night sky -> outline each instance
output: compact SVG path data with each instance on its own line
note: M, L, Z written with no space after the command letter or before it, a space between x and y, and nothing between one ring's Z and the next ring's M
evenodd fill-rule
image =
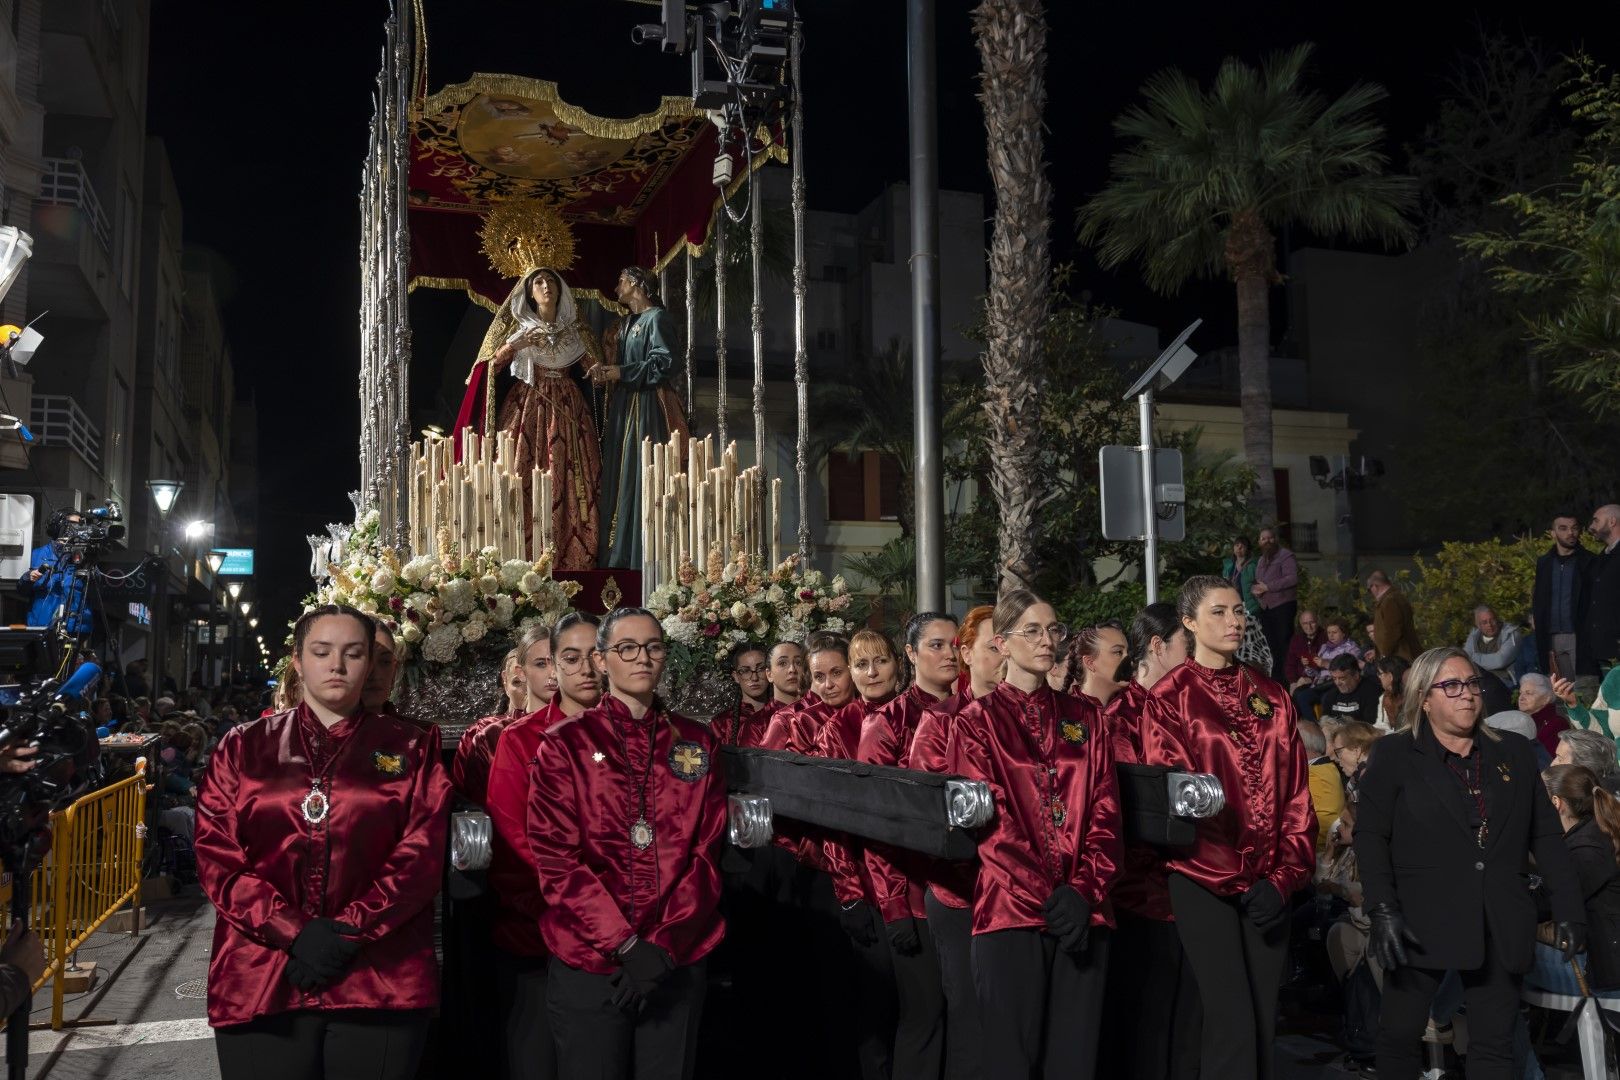
M306 534L352 515L345 493L357 485L358 186L387 6L382 0L332 0L284 5L222 4L212 0L156 0L151 37L149 131L165 141L183 202L186 243L218 250L235 268L225 315L239 385L257 393L261 435L260 598L270 626L290 616L308 587ZM1148 292L1130 271L1101 273L1073 241L1073 211L1106 180L1114 119L1153 72L1176 65L1206 82L1226 54L1251 59L1305 40L1317 44L1312 85L1334 95L1358 80L1377 81L1392 93L1381 109L1397 169L1434 115L1447 72L1488 31L1539 39L1554 52L1573 50L1587 32L1581 4L1423 10L1425 6L1084 4L1063 0L1050 4L1048 153L1054 185L1054 256L1077 263L1077 285L1127 317L1172 330L1199 315L1206 319L1204 348L1229 343L1234 331L1229 286L1198 284L1170 301ZM430 92L482 70L557 80L565 99L603 116L632 115L685 88L685 62L629 42L629 27L656 19L656 9L620 0L427 0ZM855 211L908 172L903 5L897 0L800 0L806 23L806 160L811 208ZM969 0L938 0L941 185L988 193ZM413 304L422 346L444 341L463 303L421 293ZM422 348L418 363L438 366L442 349ZM1610 62L1601 38L1594 32L1593 50Z

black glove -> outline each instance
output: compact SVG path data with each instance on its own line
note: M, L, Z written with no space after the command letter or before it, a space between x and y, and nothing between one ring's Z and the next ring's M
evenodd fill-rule
M1580 923L1558 922L1555 928L1557 945L1566 961L1570 961L1586 950L1586 926Z
M1286 902L1272 882L1262 880L1249 888L1241 897L1241 904L1245 915L1262 931L1269 931L1286 920L1288 913Z
M644 1004L644 996L635 986L623 969L613 973L609 978L611 1004L622 1012L634 1014L639 1012Z
M1391 904L1379 903L1367 911L1370 921L1368 952L1384 971L1389 972L1408 963L1406 944L1422 947L1421 943L1414 933L1406 926L1398 908Z
M913 956L919 953L921 946L920 934L914 918L909 916L886 923L886 929L890 944L895 952L903 956Z
M1059 947L1070 953L1077 953L1085 948L1089 935L1091 907L1072 886L1060 885L1052 892L1043 905L1043 913L1049 932L1058 938Z
M359 932L356 928L325 918L317 918L306 924L288 949L292 957L308 968L318 979L329 982L343 973L361 948L361 943L343 935L353 935Z
M321 989L327 984L327 980L321 978L306 964L294 956L289 956L285 969L284 974L288 981L298 989L305 992Z
M673 970L673 961L665 950L644 938L638 938L621 957L622 971L629 984L643 998L651 993Z
M873 946L877 940L872 918L873 907L864 900L857 900L841 906L839 920L844 932L856 943L863 946Z

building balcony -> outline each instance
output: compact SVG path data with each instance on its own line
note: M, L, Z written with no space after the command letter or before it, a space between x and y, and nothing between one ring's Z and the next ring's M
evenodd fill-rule
M122 28L113 0L51 0L43 5L41 29L42 70L41 101L52 113L110 119L118 114L113 89L119 85L119 66L123 61Z
M64 158L45 158L39 197L35 198L32 234L36 240L31 268L31 307L48 308L67 317L102 320L110 315L112 227L94 186L81 161Z
M53 395L35 394L32 399L30 413L30 426L38 446L68 448L94 471L101 473L102 447L102 435L75 399L67 395Z

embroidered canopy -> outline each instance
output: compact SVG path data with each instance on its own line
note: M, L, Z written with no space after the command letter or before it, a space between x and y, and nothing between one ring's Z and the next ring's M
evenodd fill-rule
M493 268L480 232L489 213L501 204L522 201L543 215L562 219L571 235L573 262L564 268L576 294L610 302L619 271L630 265L659 268L688 245L701 251L719 200L712 180L718 133L688 99L667 96L654 111L626 119L603 119L561 100L555 83L509 75L480 74L425 98L413 116L409 181L410 285L461 289L492 310L505 299L512 282ZM755 169L769 157L786 160L779 142L752 160ZM732 190L746 178L740 167Z

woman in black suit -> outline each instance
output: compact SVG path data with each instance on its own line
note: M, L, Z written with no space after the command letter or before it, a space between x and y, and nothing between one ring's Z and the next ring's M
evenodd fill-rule
M1552 908L1559 948L1569 958L1584 948L1586 916L1572 863L1528 740L1514 734L1495 732L1481 723L1483 677L1461 649L1440 647L1419 656L1408 673L1400 732L1379 739L1361 782L1355 845L1371 927L1369 949L1385 972L1376 1062L1380 1077L1412 1077L1420 1073L1420 1042L1437 984L1448 969L1460 973L1470 1018L1469 1080L1511 1076L1512 1039L1521 979L1532 963L1537 914L1525 876L1527 857L1533 854Z

